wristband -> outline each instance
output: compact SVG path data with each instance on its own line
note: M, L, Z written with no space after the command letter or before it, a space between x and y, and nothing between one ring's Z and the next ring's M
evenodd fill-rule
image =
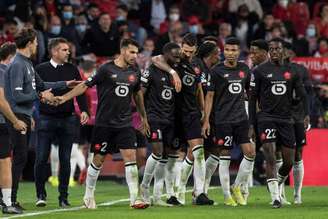
M169 72L170 75L172 75L176 73L177 72L173 69L172 68Z

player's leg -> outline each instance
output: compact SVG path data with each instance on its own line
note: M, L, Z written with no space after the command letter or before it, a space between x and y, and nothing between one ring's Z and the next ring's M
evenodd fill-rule
M187 183L190 176L192 172L194 163L193 158L191 151L188 147L186 143L185 145L186 155L183 161L182 160L180 175L178 186L177 194L178 198L178 200L183 206L185 203L185 196Z
M241 148L244 156L240 164L236 179L234 184L231 189L234 197L238 204L243 205L247 205L246 201L243 196L240 188L242 184L246 184L246 186L249 182L248 181L253 172L253 169L255 157L256 152L255 149L251 143L248 136L249 128L248 121L246 121L239 124L233 128L234 132L234 138L237 145L240 145Z
M180 172L181 173L178 168L179 160L179 151L178 153L179 146L177 141L177 145L176 145L172 147L166 147L165 150L165 154L169 154L167 155L168 159L168 162L166 166L165 181L166 190L167 194L167 202L168 204L177 205L181 205L176 196L176 194L174 190L175 186L176 178L179 173Z
M276 152L276 165L277 175L278 173L280 168L282 167L283 163L282 152L282 148L281 143L277 143ZM285 192L285 186L283 183L279 188L280 192L280 196L281 204L285 205L289 205L291 204L287 199Z
M303 154L303 146L306 145L306 135L304 125L303 123L297 123L294 125L295 129L296 144L295 161L293 167L294 188L294 203L297 204L301 204L302 202L301 196L302 186L304 175L304 171L303 158L302 160Z
M146 203L150 204L150 192L149 190L150 184L155 173L156 168L162 158L163 150L162 135L162 131L160 127L154 124L150 124L151 130L151 135L149 139L149 141L151 144L152 148L152 152L150 156L148 158L146 162L143 178L140 187L141 196ZM159 172L156 172L157 173L156 177L162 177ZM157 167L160 168L162 167Z

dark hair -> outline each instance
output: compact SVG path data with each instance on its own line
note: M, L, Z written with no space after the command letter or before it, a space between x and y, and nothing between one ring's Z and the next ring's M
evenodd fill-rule
M123 39L120 44L120 49L128 47L130 45L137 46L135 47L139 48L139 46L138 42L132 39Z
M49 54L51 54L51 50L56 47L60 44L63 43L67 44L69 43L65 38L59 37L57 38L53 38L49 40L48 45L48 50Z
M180 49L180 46L178 44L171 42L167 43L166 43L163 48L162 50L163 54L169 53L171 50L176 49Z
M267 41L266 41L262 39L258 39L253 41L252 41L250 45L256 47L257 47L262 50L265 50L267 53L269 49Z
M187 44L189 46L197 46L197 39L196 35L195 35L191 33L187 33L187 34L183 36L182 43L183 44Z
M203 37L201 40L202 44L203 43L206 41L210 41L217 42L217 37L213 36L205 36L207 37Z
M12 18L7 18L6 20L5 18L4 25L13 25L17 26L18 25L17 21Z
M108 15L110 18L110 14L106 12L102 12L102 14L101 12L98 19L99 19L103 16Z
M283 47L286 49L291 50L293 50L293 46L290 42L284 41L283 43Z
M281 43L283 47L285 42L283 39L276 37L278 38L274 38L269 41L269 43L276 42L277 43Z
M92 8L98 8L99 9L98 5L94 3L90 3L87 8L88 10Z
M217 47L216 45L211 42L204 42L206 43L202 43L198 49L197 56L197 57L202 58L206 58L210 56L215 50Z
M125 4L121 4L117 6L117 9L120 9L126 12L128 12L128 8Z
M226 45L236 45L240 46L240 40L238 38L234 37L228 37L225 42Z
M9 57L7 56L13 55L17 52L16 51L17 48L15 44L10 42L5 42L7 43L2 44L0 48L0 61L3 61L7 59Z
M29 42L33 42L36 38L37 34L35 30L30 28L22 28L15 37L15 42L18 49L21 49L26 48L26 47Z

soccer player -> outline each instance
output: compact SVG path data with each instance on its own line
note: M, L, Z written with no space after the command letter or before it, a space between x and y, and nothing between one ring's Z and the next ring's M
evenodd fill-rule
M210 200L204 192L205 174L205 165L203 141L201 134L201 113L204 108L204 98L202 88L200 81L200 68L192 62L197 48L197 39L194 35L189 33L184 36L183 38L181 47L182 55L181 61L173 70L165 61L161 60L157 62L153 59L155 65L166 72L173 73L178 73L178 77L182 79L182 87L181 92L177 93L176 98L176 119L179 126L178 129L183 131L181 138L184 138L187 142L189 146L187 155L182 165L181 179L178 191L178 199L181 204L185 204L185 200L186 184L194 166L194 178L195 188L194 192L195 200L195 204L200 205L213 205L213 200Z
M211 79L206 97L205 106L205 116L203 126L203 135L207 138L210 134L210 125L209 118L213 107L215 122L215 134L216 144L219 149L220 161L219 172L221 185L224 195L224 204L229 206L246 205L246 203L240 191L240 187L242 183L247 183L250 174L252 174L255 155L255 148L250 144L249 133L249 123L246 111L245 102L245 92L248 88L250 73L248 66L243 63L238 62L240 51L240 43L238 39L232 37L227 39L224 48L224 55L225 59L224 63L213 68L211 72ZM244 157L240 165L238 173L234 184L231 189L233 193L235 200L232 197L230 190L230 178L229 169L231 157L230 152L233 146L233 142L240 146L244 155Z
M305 91L300 79L293 69L289 65L285 65L283 61L283 40L275 38L269 42L269 48L270 60L260 65L254 69L250 82L251 90L249 108L249 113L251 125L251 132L254 132L254 123L257 122L257 127L265 157L267 166L266 170L268 187L271 195L272 203L272 208L280 208L281 204L279 192L279 184L284 183L293 165L295 153L295 137L292 122L292 102L297 100L304 99L305 95ZM277 141L281 142L282 148L283 165L279 170L277 177L275 153ZM256 114L256 107L257 102L260 109ZM295 90L296 96L292 97Z
M144 95L146 110L150 127L150 132L149 141L152 146L152 154L148 157L145 168L144 175L140 188L141 193L146 203L150 203L149 187L153 176L155 180L154 187L154 193L153 204L161 206L173 206L161 200L162 191L161 193L165 172L165 167L169 159L163 159L163 154L164 148L170 159L171 155L176 155L174 151L170 150L174 139L174 106L175 101L174 88L169 74L158 68L153 63L149 68L144 71L141 78ZM171 67L180 61L180 46L174 43L167 43L163 48L163 58ZM173 188L174 178L172 170L167 171L170 186L166 187L171 189L168 191L171 201L175 201L175 204L179 204L174 194ZM173 167L176 159L172 159L170 163L170 167Z
M4 74L7 67L10 63L16 52L16 45L13 43L4 43L0 48L0 180L2 196L2 212L5 214L18 214L22 213L21 209L14 206L12 206L11 197L12 178L11 167L11 149L9 139L8 126L7 128L5 117L11 122L16 130L24 132L26 131L26 124L18 119L14 114L11 109L4 95Z
M306 115L303 105L308 102L301 101L296 103L292 107L292 116L294 123L294 129L295 133L296 145L295 158L293 166L294 188L294 204L301 204L302 202L301 195L302 183L304 175L304 168L302 158L303 146L306 145L306 131L309 127L310 123L309 115ZM294 69L300 78L307 94L307 97L311 96L313 92L312 89L312 83L310 79L308 70L302 65L295 63L291 62L291 60L295 55L291 43L284 42L285 56L285 61L287 65ZM277 155L276 159L277 169L281 168L282 162L281 152L280 151L275 154ZM282 197L284 200L287 203L286 197L284 193L284 188L282 183L281 192Z
M125 163L125 176L129 188L130 198L130 207L138 209L147 208L149 205L137 199L139 187L138 182L138 171L136 161L136 137L132 122L131 101L133 97L142 118L142 125L144 134L149 132L149 127L144 106L143 95L140 86L140 73L138 69L134 67L136 58L138 53L138 43L130 39L123 39L120 45L120 55L113 61L103 64L94 75L63 96L58 97L61 104L74 97L82 94L90 87L97 85L98 101L98 106L95 125L93 132L91 149L94 153L94 157L92 162L88 167L86 183L86 191L83 199L85 207L93 209L96 208L96 204L94 194L97 179L106 156L106 154L115 152L119 149Z

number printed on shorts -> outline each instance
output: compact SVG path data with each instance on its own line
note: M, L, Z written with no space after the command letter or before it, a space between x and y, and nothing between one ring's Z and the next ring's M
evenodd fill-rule
M224 146L228 147L232 146L233 138L233 136L225 136L224 139Z
M124 85L120 85L116 87L115 90L115 94L120 97L124 97L128 95L129 91L129 90L128 86Z
M276 137L276 129L267 129L265 130L266 138L267 139L275 139Z
M101 145L101 147L100 152L105 153L106 153L106 151L108 144L107 142L103 142Z

